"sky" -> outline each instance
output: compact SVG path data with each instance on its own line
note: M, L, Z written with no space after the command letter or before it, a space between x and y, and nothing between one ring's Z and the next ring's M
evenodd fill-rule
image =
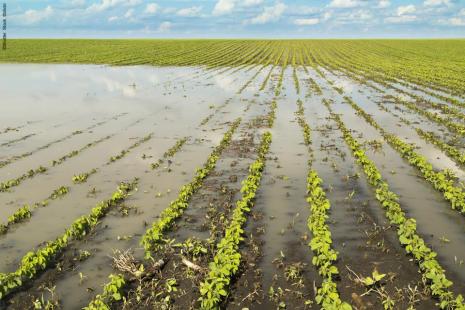
M13 38L141 38L391 38L436 38L465 37L465 0L217 0L202 0L198 1L180 0L79 0L57 1L36 0L16 1L0 0L7 3L8 12L8 37Z

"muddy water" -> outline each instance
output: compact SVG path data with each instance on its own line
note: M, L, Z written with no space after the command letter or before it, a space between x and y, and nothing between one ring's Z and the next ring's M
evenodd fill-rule
M108 262L108 256L113 248L138 247L138 237L145 231L144 222L150 223L173 198L176 190L191 179L196 167L201 166L214 145L218 144L228 122L243 114L247 105L252 105L248 110L248 118L254 117L262 106L251 104L255 100L250 93L255 91L248 91L239 98L235 97L240 87L252 77L252 72L240 71L230 75L218 75L206 80L187 80L182 84L174 85L168 82L154 86L141 87L141 95L131 104L144 106L145 110L130 112L124 121L118 121L118 126L107 128L100 128L87 136L103 135L109 133L116 136L50 170L45 176L39 176L22 184L12 193L6 193L3 199L8 202L11 196L15 200L12 206L16 206L26 201L45 198L52 190L53 186L70 179L73 174L84 172L94 167L100 167L98 173L90 178L86 184L72 187L71 191L65 198L52 202L47 208L39 209L30 221L14 229L0 241L3 248L9 251L2 251L2 271L14 270L19 258L42 241L54 238L77 217L88 212L99 201L108 197L115 189L119 180L129 180L136 175L140 177L139 190L132 198L128 205L139 207L135 217L121 218L116 214L110 216L105 228L97 234L97 238L87 245L96 256L81 266L87 284L99 289L106 280L106 276L112 271ZM166 149L175 143L175 138L189 136L190 140L184 151L176 157L171 172L147 173L150 161L156 161ZM74 273L60 282L59 292L70 298L64 298L64 303L71 305L88 302L89 293L78 290L76 294L69 294L68 287L75 291L77 274ZM133 151L124 158L108 166L103 165L110 156L116 154L150 132L154 132L154 137ZM56 148L71 151L74 145L71 141L68 145L61 144ZM213 116L205 126L198 128L199 122L209 115ZM34 159L47 158L44 154L38 153L30 157ZM124 69L119 84L123 86L124 75L128 73ZM88 191L94 188L98 191L89 197ZM34 195L30 195L26 188L33 188ZM136 118L140 118L139 122L131 124ZM152 159L142 159L143 154ZM31 236L28 231L38 232ZM143 82L134 82L137 86ZM117 73L111 71L112 77Z
M420 279L417 266L403 254L404 250L400 247L395 230L390 229L380 206L366 180L362 171L355 161L334 121L330 119L328 109L321 109L321 100L325 97L313 94L305 100L306 117L312 129L312 147L314 155L313 167L322 179L331 207L328 222L333 240L333 246L339 253L337 264L341 276L338 285L342 300L354 302L354 295L360 303L369 308L383 308L377 297L370 294L364 294L366 290L362 285L357 285L353 272L361 276L369 275L374 269L396 276L384 286L390 296L395 296L398 289L402 290L407 289L408 285L417 286ZM397 308L407 308L404 301L397 301ZM432 307L431 300L427 300L420 306L427 307Z
M308 205L305 199L306 187L306 175L308 171L307 163L309 156L307 149L303 142L303 136L294 114L297 109L297 100L300 96L296 92L291 68L287 68L284 75L283 89L277 103L276 120L272 129L273 139L270 149L269 158L258 196L255 209L263 211L265 220L265 230L262 237L264 241L263 256L259 266L263 274L262 286L265 296L263 307L276 307L268 299L266 294L275 281L277 282L275 289L279 286L285 289L284 270L276 268L274 261L283 257L283 261L287 264L303 263L303 273L305 277L306 291L306 298L314 298L308 295L317 276L311 263L312 254L304 238L308 236L307 219L309 214ZM286 300L285 302L299 308L303 307L304 300ZM273 78L276 86L279 76Z
M383 89L387 93L385 94L399 95L397 89L412 95L418 96L432 102L444 104L449 106L453 106L459 110L464 111L464 107L455 106L440 98L441 96L451 98L463 103L465 98L462 98L436 90L431 89L427 90L422 86L412 83L404 81L408 85L403 85L399 83L395 83L386 81L387 85L382 85L374 81L370 81L369 83L376 87ZM342 72L332 71L340 77L347 76ZM329 71L323 68L326 75Z
M465 225L465 218L450 208L449 203L443 198L441 193L434 190L430 184L419 176L417 170L413 168L405 161L388 145L384 143L381 151L375 151L369 148L367 154L375 163L391 187L392 191L400 195L400 204L409 216L417 220L419 234L437 251L440 264L447 270L447 275L455 284L455 289L463 292L464 288L462 284L465 279L465 265L459 262L465 259L464 255L465 251L465 237L463 233ZM332 98L336 104L332 105L336 113L340 114L347 127L354 131L353 135L362 143L372 140L382 141L381 135L361 118L356 115L347 104L343 104L341 95L327 87L325 91L325 98ZM319 83L324 85L325 81L319 79ZM442 242L446 238L451 242Z
M25 76L35 82L28 92L23 92L25 96L12 96L20 90L14 88L15 84L5 92L5 98L16 99L18 103L5 107L9 114L28 118L22 110L27 111L28 99L34 98L33 93L42 93L53 99L40 104L48 105L47 110L85 111L89 120L96 110L103 114L130 106L132 118L104 128L95 129L92 133L83 134L81 140L62 143L40 152L0 170L3 181L16 176L13 172L24 173L33 162L36 166L47 163L75 149L79 142L91 142L97 135L116 134L113 138L68 160L63 164L50 170L46 175L41 175L26 181L15 189L14 193L1 193L2 204L12 203L10 208L1 208L3 217L21 203L41 201L63 182L68 184L73 174L81 173L104 163L111 155L115 155L134 142L134 137L140 137L154 131L157 138L172 137L179 129L189 134L189 128L198 124L200 118L207 115L212 109L204 99L211 96L216 104L233 94L237 87L219 77L214 85L209 83L202 96L198 86L184 89L168 96L152 85L159 80L158 75L162 78L167 78L163 73L164 68L157 72L152 68L140 67L130 68L113 68L93 66L61 66L23 65L15 66L5 65L13 82L16 76ZM10 248L12 257L16 252L9 246L14 243L17 248L33 248L44 237L52 236L54 231L61 231L68 221L62 219L64 225L51 229L54 225L48 226L46 235L36 234L34 238L26 238L22 243L21 228L9 234L6 239L2 239L3 247ZM70 207L73 196L69 195L55 204L63 210ZM114 169L120 171L113 176L125 175L125 168L118 163ZM46 212L37 212L45 218L58 209L51 208ZM141 117L141 122L129 127L129 122ZM68 92L74 100L61 100ZM146 145L156 149L156 145L149 144L158 140L154 138ZM89 208L74 208L84 214ZM91 106L87 95L82 98L83 93L92 95ZM88 204L84 201L74 200L74 204ZM77 213L64 213L71 219ZM104 193L110 193L115 182L110 186ZM85 109L77 109L80 103L85 104ZM88 207L93 206L93 201L89 201ZM10 84L1 82L4 88ZM40 90L37 81L41 81ZM176 69L181 72L186 69ZM42 136L48 136L46 131ZM85 192L84 185L81 193Z
M58 65L0 65L0 70L6 69L10 79L0 78L1 106L4 112L0 117L0 131L8 126L21 128L0 135L0 144L32 134L27 140L16 142L0 150L0 160L30 151L82 129L94 127L0 169L0 182L42 165L50 166L50 162L84 145L107 135L112 137L51 169L46 173L25 181L9 193L0 193L0 218L4 220L22 204L40 201L61 185L71 185L71 193L45 207L37 209L30 220L11 229L7 235L0 237L0 272L13 271L22 256L45 240L54 239L78 217L89 212L96 203L109 197L120 181L129 181L134 177L139 177L138 189L124 205L130 211L127 217L119 207L108 214L92 235L83 242L73 243L66 255L87 249L91 254L90 258L76 264L76 269L61 272L53 282L64 309L77 309L87 304L107 280L107 276L114 271L109 257L115 249L134 249L138 258L143 256L138 240L148 227L176 196L179 188L191 180L196 168L202 165L214 146L218 144L231 121L241 116L243 123L233 139L237 142L244 136L255 135L256 141L261 130L245 124L267 112L279 80L281 68L275 67L264 90L259 91L272 66L214 70L195 68L118 67ZM303 143L301 128L295 120L296 99L303 99L309 124L314 131L315 168L323 179L332 205L330 228L333 233L334 246L340 252L341 296L350 301L352 292L364 293L362 288L354 289L346 265L366 277L376 266L382 271L404 272L392 285L402 287L417 280L416 266L405 257L393 230L375 231L378 239L393 252L382 256L379 248L366 246L373 227L387 227L382 211L363 178L352 178L357 172L363 175L348 151L335 127L329 132L318 131L329 123L327 110L321 103L321 98L334 99L333 107L360 141L383 140L379 133L354 113L351 107L343 103L342 96L312 70L309 75L324 89L322 97L309 92L306 72L301 67L298 71L301 93L296 93L292 68L284 72L283 88L278 103L269 158L254 210L265 214L260 223L246 226L246 235L255 237L255 228L264 224L262 243L263 257L258 268L263 271L261 279L265 296L276 275L281 278L277 285L294 290L284 278L284 270L273 263L273 259L285 256L284 264L302 262L306 297L313 299L313 282L320 282L311 261L312 254L307 244L310 236L306 223L309 210L305 198L308 152ZM439 254L439 259L458 289L464 291L465 273L460 261L465 251L463 230L465 219L450 209L449 204L384 142L381 152L367 151L395 192L401 195L401 206L418 221L418 231ZM327 73L333 79L387 130L421 146L419 152L427 155L437 168L452 167L443 154L421 140L409 126L397 124L397 117L380 110L375 101L382 100L382 94L344 78ZM218 161L216 173L224 176L209 181L221 180L237 190L252 158L237 158L228 153ZM169 169L150 170L150 163L155 161L180 138L188 136L190 140L174 158ZM106 166L106 161L144 136L153 132L153 138L134 149L123 158ZM205 216L206 211L201 192L183 219ZM198 232L194 225L184 227L169 236L184 239L194 234L202 238L208 237L208 232ZM100 168L85 184L76 185L71 184L71 176L93 168ZM51 269L34 284L45 283ZM227 177L236 172L238 182L229 182ZM238 289L232 300L242 300L242 292ZM414 113L406 112L405 117L420 120ZM298 299L288 305L302 305L303 300ZM240 161L234 168L230 167L233 160ZM428 127L429 121L418 125ZM339 158L343 152L347 160Z
M85 305L94 294L86 292L86 287L90 286L98 290L107 281L106 277L113 271L110 264L111 260L108 256L115 249L135 249L137 257L143 257L138 243L141 236L145 231L144 222L149 223L153 222L163 209L167 207L170 201L176 198L177 189L191 180L196 167L200 166L207 157L212 149L194 145L175 156L175 165L180 164L179 168L174 166L172 173L163 172L149 178L145 174L140 180L139 192L127 204L138 207L138 213L129 217L111 216L105 219L103 223L106 229L98 234L80 249L90 249L94 254L91 258L79 265L75 272L67 275L62 279L58 281L58 294L62 297L64 305ZM208 132L196 131L189 133L196 139L207 139L209 146L218 144L226 127L224 123L227 120L232 120L241 115L239 107L244 107L236 97L225 109L235 107L235 111L220 117L207 126ZM217 166L217 171L225 170L227 172L230 163L229 159L220 159ZM262 108L257 105L255 110L250 110L244 118L244 123L258 113L263 114ZM81 285L79 271L86 275L85 285ZM66 293L71 290L79 292L71 295ZM185 215L186 218L193 210L188 209ZM160 193L161 197L154 198ZM184 238L179 238L180 243Z
M465 181L465 171L438 148L422 139L413 128L401 122L391 114L382 110L374 103L383 101L382 94L365 86L351 81L346 78L337 77L328 73L327 76L330 81L335 81L335 85L344 85L344 94L348 96L367 113L371 115L377 123L381 125L387 132L395 134L404 141L414 144L419 147L418 152L424 156L433 166L436 170L450 169L460 180ZM407 114L402 112L402 115Z

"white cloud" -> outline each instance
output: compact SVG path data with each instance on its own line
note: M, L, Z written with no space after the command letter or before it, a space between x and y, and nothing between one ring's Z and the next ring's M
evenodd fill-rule
M119 17L117 16L112 16L108 18L108 22L113 22L119 19Z
M416 8L414 5L410 4L411 5L401 6L397 7L396 14L396 16L393 16L385 18L384 21L387 23L394 23L398 24L405 23L409 23L417 20L417 16L412 14L412 13L416 12Z
M156 14L159 9L159 5L155 3L149 3L146 5L145 12L145 13L152 14Z
M402 16L397 16L389 17L385 19L385 22L390 23L409 23L417 20L417 17L414 15L400 15Z
M129 7L138 5L138 4L142 3L142 0L103 0L99 3L94 3L90 6L87 9L88 12L101 12L121 5L122 6L129 6Z
M129 9L124 15L124 17L128 19L132 17L133 17L134 11L134 9Z
M450 0L426 0L425 2L424 0L424 5L427 6L437 6L444 5L449 6L450 4Z
M355 24L366 24L370 21L373 20L373 16L371 12L369 10L365 9L359 9L355 10L348 10L335 15L334 20L334 24L340 25Z
M170 31L172 27L172 23L168 21L164 21L166 22L162 22L159 26L157 30L157 31L162 33L167 32L169 32Z
M409 5L405 6L399 6L397 9L397 15L400 16L408 14L413 13L417 10L416 9L414 5Z
M459 15L465 16L465 8L464 8L460 10Z
M200 6L196 6L192 7L180 9L176 14L179 16L186 17L192 17L199 16L201 11L202 11L202 7Z
M263 3L263 0L246 0L242 2L245 7L249 7L258 5Z
M356 0L332 0L330 4L329 3L329 7L334 8L351 8L356 7L360 5L360 2Z
M264 3L264 0L218 0L216 3L212 12L213 15L216 16L224 15L232 13L237 7L248 8L260 5L260 4Z
M391 4L389 0L380 0L377 7L380 8L386 8L390 6Z
M71 6L74 7L81 7L85 6L86 2L85 0L72 0L71 2Z
M452 18L451 18L448 20L450 25L457 26L465 26L465 18L461 18L456 17Z
M177 9L173 7L166 7L168 8L164 8L161 10L163 14L172 14L177 12Z
M326 12L323 14L323 19L324 21L329 20L332 16L332 12L328 12L330 11Z
M282 15L286 9L286 5L282 3L277 3L277 4L273 6L265 7L262 13L246 22L246 23L255 24L264 24L278 20Z
M296 19L294 22L294 24L300 26L304 26L315 25L319 23L321 21L317 18L310 18L306 19Z
M213 10L213 15L217 15L215 16L227 14L232 12L235 6L235 0L219 0L216 4Z
M25 11L24 14L18 15L13 18L18 20L20 24L24 24L29 25L37 23L49 18L53 15L54 11L53 7L49 5L50 6L48 6L42 10L33 10L33 9Z
M351 19L355 22L365 21L369 20L373 18L373 16L370 11L361 9L363 10L358 10L354 12L352 12L348 15L350 19Z

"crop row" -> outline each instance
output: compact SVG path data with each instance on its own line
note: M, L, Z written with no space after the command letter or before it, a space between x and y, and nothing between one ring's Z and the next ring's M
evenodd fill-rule
M72 178L72 180L74 184L78 184L85 183L91 175L95 174L98 171L95 167L88 172L83 173L75 175Z
M31 137L35 136L36 134L32 133L34 134L29 134L22 137L5 142L1 144L0 143L0 147L8 147L18 142L20 142L29 139Z
M123 297L123 289L126 284L124 277L121 275L115 275L111 274L109 277L110 281L106 284L103 289L103 293L95 296L93 300L90 302L88 306L83 308L85 310L110 310L109 304L114 301L120 301Z
M9 180L2 183L0 183L0 192L5 192L9 190L13 187L20 185L24 180L32 178L39 174L45 173L49 168L41 166L39 168L30 170L22 175L14 179ZM111 136L107 136L93 142L87 144L78 150L74 150L56 160L52 160L51 165L54 167L63 163L68 159L76 156L82 152L98 144L111 138Z
M299 96L300 92L300 85L298 76L297 71L297 69L294 65L293 67L293 76L294 84L296 91L296 92Z
M69 193L69 187L61 186L56 189L44 200L39 203L36 203L31 206L25 205L17 210L15 213L8 217L6 224L0 224L0 235L6 234L12 225L20 223L32 217L32 211L39 207L43 207L49 204L51 200L55 200L64 196Z
M390 88L394 89L397 93L401 93L411 97L415 99L417 105L422 104L428 107L429 108L431 108L442 111L443 113L456 118L463 120L465 120L465 114L460 111L461 110L453 106L450 106L446 104L438 103L428 100L427 100L420 96L414 93L410 93L404 90L394 86L390 86ZM465 105L461 106L465 108Z
M323 104L327 107L342 133L343 137L356 159L363 169L369 183L375 190L377 199L385 210L385 213L391 224L397 226L397 233L400 244L404 247L405 251L412 256L418 264L425 282L429 284L432 295L439 299L439 305L441 309L463 309L465 306L463 297L461 295L455 296L450 287L454 284L445 276L445 271L436 259L437 254L427 246L425 242L417 233L415 219L407 218L399 203L399 199L397 195L390 190L388 182L384 181L380 172L374 163L369 159L364 150L351 133L339 116L333 112L329 102L324 99Z
M20 223L27 219L31 218L33 214L32 211L37 208L47 206L50 202L50 200L55 200L68 194L70 187L62 186L55 190L43 201L34 203L32 206L26 205L17 210L14 214L9 217L6 224L0 224L0 235L7 233L9 228L14 224ZM88 178L100 171L96 168L93 168L88 172L75 175L71 179L74 184L81 184L87 182ZM175 153L178 152L187 140L187 138L182 138L176 142L176 144L166 151L163 156L164 159L174 156ZM134 148L149 140L147 136L137 141L119 154L118 158L108 163L112 163L120 159L129 153ZM164 160L159 160L158 162L163 164ZM155 164L151 164L152 168ZM90 146L91 142L87 145Z
M213 260L209 265L209 269L208 274L200 286L201 304L201 309L217 309L222 299L228 295L228 289L231 280L238 270L241 262L241 255L239 252L239 247L240 243L243 239L243 226L247 220L247 215L253 206L256 193L260 185L263 170L265 166L266 158L271 142L271 133L267 132L263 134L258 151L258 158L249 166L249 173L246 179L242 181L242 189L241 187L242 198L237 202L228 226L225 231L224 236L217 245L215 255Z
M257 72L241 87L237 93L240 94L243 92L262 71L265 67L266 66L261 66L259 70L257 70Z
M448 155L451 159L460 165L465 165L465 153L461 151L457 148L449 143L444 142L440 137L433 132L429 131L426 131L414 126L412 122L401 116L394 113L390 110L380 103L377 103L378 107L384 111L393 115L399 118L401 122L409 126L415 130L419 136L429 143L433 144Z
M332 248L332 239L330 230L327 224L328 217L328 212L331 207L330 203L322 186L322 181L317 172L311 168L312 161L309 159L309 172L307 178L307 202L309 203L310 213L308 220L308 227L313 236L309 245L314 254L312 263L318 270L323 279L321 287L318 288L316 294L316 302L324 309L353 309L349 304L341 300L337 289L337 285L334 281L333 277L339 274L338 268L334 264L337 260L338 256L338 252ZM305 120L304 113L304 109L302 101L298 99L297 103L298 109L296 113L297 120L301 128L305 144L309 149L310 157L314 156L310 148L311 142L311 132L310 127Z
M137 179L129 183L121 183L116 191L112 195L110 199L100 202L92 209L90 213L75 220L63 235L52 241L47 242L46 245L34 252L28 252L22 259L16 271L4 274L0 274L0 299L2 299L14 290L24 285L26 281L34 279L40 272L55 262L55 260L62 251L69 245L71 241L80 239L88 234L112 208L124 201L137 186Z
M161 214L159 220L153 223L152 227L148 229L141 239L141 245L144 247L147 258L151 257L152 251L156 251L159 247L160 242L162 242L163 234L165 231L172 227L176 219L180 217L188 206L190 198L202 185L205 178L215 167L218 159L222 152L230 143L233 135L242 120L238 118L230 127L228 131L224 135L222 140L219 145L215 148L209 156L203 167L197 170L196 174L191 182L183 186L179 192L177 199L171 202L169 207L164 210Z
M92 147L111 138L114 135L109 135L97 140L89 143L77 150L74 150L56 160L52 160L52 166L56 166L61 164L67 160L68 159L76 156L83 151Z
M43 174L44 173L49 169L40 165L38 168L29 170L29 171L18 177L14 179L13 179L0 183L0 192L6 192L13 187L14 187L18 186L21 182L29 178L29 179L39 174Z
M284 74L288 64L289 56L289 54L291 53L287 52L285 58L284 56L284 61L281 67L281 70L278 82L278 84L275 89L275 96L277 97L281 94L283 81L284 79Z
M270 110L267 116L267 124L269 128L272 128L274 124L274 122L276 118L277 103L276 99L273 99L271 103Z
M0 162L0 169L18 160L23 159L32 155L37 152L48 148L53 145L60 143L69 139L77 135L83 134L85 131L89 131L105 124L112 120L116 120L121 117L128 113L122 113L103 121L101 121L95 124L91 125L86 128L81 130L77 130L63 137L56 140L50 142L31 151L24 153L20 155L13 156L7 159Z
M123 150L118 154L114 156L110 157L109 161L106 163L109 164L118 160L124 157L125 156L133 149L148 141L153 137L153 133L151 133L137 141L126 149Z
M465 165L465 152L462 152L455 147L448 144L444 142L436 135L433 132L425 131L419 128L415 128L415 129L419 135L420 136L431 143L435 145L443 151L451 158L461 165Z
M310 127L305 120L303 102L299 99L298 98L297 103L298 109L296 113L297 119L298 122L301 127L303 133L305 145L310 146L312 142L311 137L311 131Z
M200 127L205 125L221 110L225 107L231 102L232 98L228 98L224 103L219 106L215 108L214 112L213 112L207 116L201 121L199 125Z
M371 125L378 130L388 143L404 157L409 163L420 171L425 179L432 184L435 189L443 193L443 197L450 202L452 209L457 210L465 214L465 193L463 189L454 185L454 180L451 179L446 171L436 172L433 168L432 164L429 163L425 157L417 153L414 146L406 143L393 134L388 133L368 114L349 98L345 97L346 100L352 107L360 115Z
M164 153L162 158L160 158L157 162L151 163L151 167L152 169L156 169L159 168L160 165L164 163L167 158L172 157L177 153L188 140L188 137L184 137L176 141L175 145L170 148Z
M452 121L439 115L436 113L428 111L419 107L414 103L403 100L399 98L394 98L395 103L405 106L411 110L416 112L421 115L433 121L446 127L450 130L464 137L465 137L465 125L458 123Z

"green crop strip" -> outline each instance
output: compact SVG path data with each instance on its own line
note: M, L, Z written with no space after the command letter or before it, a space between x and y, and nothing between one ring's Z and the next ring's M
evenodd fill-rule
M132 149L136 148L142 144L148 141L153 137L153 133L150 133L150 134L140 139L126 149L123 150L117 155L110 157L109 161L107 162L107 166L108 165L116 161L121 159L127 155Z
M157 169L161 166L160 165L164 163L166 159L174 156L184 145L188 140L189 138L187 137L186 137L179 139L174 145L163 154L163 158L159 159L157 162L151 163L151 168L153 169Z
M229 130L225 133L221 142L213 151L210 155L202 168L198 169L192 181L182 187L178 194L178 198L171 202L169 207L162 212L158 221L154 222L151 228L149 228L141 239L140 243L144 248L147 259L151 257L152 252L157 250L163 240L163 236L164 232L171 228L176 219L180 217L188 206L191 197L202 185L204 180L211 171L215 168L217 160L225 148L230 144L233 135L242 120L239 118L230 126Z
M450 130L464 137L465 137L465 125L460 124L449 120L437 114L421 108L416 105L416 104L403 100L399 98L394 98L396 104L400 104L406 107L431 120L446 127Z
M41 146L34 150L29 152L24 153L20 155L14 156L0 162L0 169L18 160L23 159L32 155L37 152L48 148L53 145L60 143L69 139L77 135L83 134L85 131L89 131L95 128L103 125L107 123L112 120L116 120L121 117L128 113L121 113L107 120L99 122L88 127L84 129L75 131L70 134Z
M310 246L315 255L311 261L318 269L319 273L323 278L322 286L318 289L316 297L317 303L321 305L323 309L353 309L348 303L341 301L337 288L337 284L333 281L333 277L339 273L338 268L333 263L337 261L338 256L338 252L331 248L332 242L331 233L326 223L328 216L327 212L330 208L330 203L326 196L326 194L322 187L322 181L315 170L310 169L307 179L307 200L310 206L310 215L308 221L308 226L313 236Z
M394 89L397 93L401 93L413 98L416 100L416 104L421 103L427 106L427 107L442 111L444 113L450 116L458 118L465 121L465 114L461 112L458 108L446 104L436 103L425 99L417 94L408 92L402 89L389 84L385 86L392 89ZM465 104L453 100L451 104L462 107L465 107ZM446 98L439 98L444 100Z
M277 97L281 94L283 81L284 79L284 74L286 69L288 65L289 54L290 54L288 50L287 53L284 59L284 62L282 66L281 67L281 72L279 78L277 87L275 89L275 96Z
M40 167L36 169L32 169L20 176L14 179L13 179L0 183L0 192L5 192L9 191L12 187L15 187L25 180L28 179L35 177L36 175L45 173L48 169L44 167L40 166Z
M273 99L272 103L271 101L270 111L267 116L267 119L268 127L271 128L273 127L275 119L276 119L276 115L277 105L276 99Z
M332 248L332 241L330 229L327 224L328 217L328 211L331 207L330 202L327 198L325 192L322 187L322 181L317 172L311 168L312 162L313 161L309 160L309 172L307 178L307 201L310 207L310 214L308 220L308 227L311 232L313 237L309 245L315 255L312 260L312 264L318 268L318 272L323 278L322 286L317 289L316 302L324 309L353 309L349 304L341 300L337 289L337 285L334 281L333 277L339 274L339 270L333 263L337 261L338 256L338 252ZM304 115L304 109L302 101L298 99L297 103L298 109L296 113L297 119L302 131L305 144L308 148L310 157L314 156L310 148L311 142L311 134L310 127L305 120Z
M266 66L261 66L259 70L257 70L257 72L241 87L237 93L240 94L249 86L262 71L265 67Z
M45 173L49 168L43 167L41 166L35 170L31 170L17 178L0 183L0 192L5 192L12 188L17 186L21 184L24 180L32 178L39 174ZM82 152L98 144L111 138L111 136L107 136L103 138L87 144L83 147L77 150L74 150L58 159L51 162L52 166L54 167L63 163L68 159L76 156Z
M391 224L396 226L399 241L407 253L413 257L419 266L423 278L430 286L432 295L439 299L439 305L441 309L464 309L465 305L462 295L454 297L454 293L449 289L453 284L446 276L444 270L436 259L437 254L427 246L425 242L416 232L416 223L415 219L407 218L399 203L399 197L389 189L389 184L383 180L380 172L376 166L367 156L364 149L361 146L352 136L350 131L345 125L339 116L333 112L328 101L323 100L323 104L327 107L342 133L343 137L356 159L363 169L369 183L376 190L376 198L385 210L385 213Z
M215 108L214 112L210 114L202 120L199 126L200 127L206 125L215 115L216 114L225 107L231 102L232 98L228 98L224 103L219 106Z
M244 232L243 227L247 220L247 214L253 206L256 193L260 185L263 170L265 166L266 158L272 138L271 133L267 132L263 134L258 151L258 158L249 166L249 173L246 179L242 181L242 189L241 187L242 198L237 202L228 226L225 231L225 235L217 245L216 252L213 260L209 265L209 271L204 281L200 287L201 299L201 309L219 309L220 301L229 294L227 293L231 279L238 270L241 260L241 255L239 251L239 247Z
M75 174L72 178L72 180L74 184L78 184L85 183L90 176L96 173L97 173L98 170L94 168L88 172L83 173L76 175Z
M23 257L17 270L13 272L4 274L0 274L0 299L2 299L10 293L24 285L27 280L34 279L41 271L46 269L47 267L56 263L55 260L58 256L69 244L73 240L77 240L87 235L111 209L124 201L137 186L137 179L129 183L121 183L116 191L112 195L110 199L100 202L93 208L89 214L81 217L74 221L72 225L67 229L63 235L52 241L47 242L45 246L39 249L35 252L29 252Z
M300 94L300 85L297 73L297 70L295 66L293 68L293 78L296 91L297 94Z
M32 211L37 208L47 206L50 202L50 200L55 200L64 196L69 192L70 187L61 186L61 187L53 191L51 195L44 200L40 202L36 203L31 206L26 205L21 208L8 218L7 224L0 224L0 235L6 234L11 226L21 222L33 216ZM175 153L178 152L188 139L187 137L181 139L177 141L175 145L170 148L164 153L163 158L165 159L174 156ZM81 184L87 182L88 178L99 171L95 168L88 172L76 175L73 176L72 180L74 184ZM136 147L142 143L148 140L146 136L131 146L130 149ZM127 150L121 153L127 154L129 151ZM159 160L158 163L163 163L163 160ZM155 165L155 163L151 166Z
M0 235L6 234L13 224L17 224L23 222L27 219L31 218L33 214L32 211L37 208L47 206L50 202L50 200L55 200L63 197L69 193L69 187L62 186L53 191L45 200L36 203L31 206L25 205L19 209L13 214L9 216L6 224L0 224Z
M388 133L368 114L349 98L345 97L346 100L357 113L357 114L361 116L371 125L378 130L387 142L404 158L413 166L417 168L422 174L425 180L431 183L435 189L443 193L443 197L450 202L452 209L457 210L463 214L465 214L465 193L463 189L454 185L454 181L449 178L447 172L443 171L438 172L434 171L433 166L429 163L425 157L415 152L415 146L406 143L394 135Z
M85 310L107 310L111 309L109 305L115 302L122 300L123 288L125 287L126 283L122 275L114 275L112 274L109 276L110 280L103 288L103 293L98 295L90 302L88 306L83 308Z
M32 133L34 134L29 134L17 139L11 140L7 142L0 144L0 148L1 147L5 146L8 147L18 142L20 142L26 140L31 137L35 136L36 134Z
M305 120L304 115L304 111L303 102L299 99L297 102L298 109L296 113L297 119L298 122L301 127L302 131L303 131L304 141L307 146L310 146L312 142L311 137L311 131L310 127Z
M26 205L21 208L8 218L7 224L0 224L0 235L7 233L10 227L14 224L20 223L29 218L33 215L32 212L35 208L47 206L50 202L50 200L55 200L64 196L69 193L70 187L61 186L61 187L53 191L51 195L44 200L36 203L31 206ZM99 171L95 168L88 172L76 175L73 176L72 180L74 184L81 184L87 182L88 178ZM178 152L188 139L187 137L181 139L176 142L176 144L169 149L164 153L163 158L168 158L174 156L175 153ZM141 139L131 146L129 150L138 146L148 140L148 136ZM120 153L126 155L130 151L126 150ZM159 160L159 162L163 163L163 160ZM92 144L90 143L88 146Z
M114 135L109 135L93 142L87 144L81 148L77 150L74 150L56 160L52 160L52 166L56 166L61 164L67 160L68 159L76 156L83 151L92 147L111 138Z
M414 129L421 138L430 143L433 144L441 150L446 153L448 157L460 165L465 165L465 153L461 151L452 145L443 141L440 137L432 132L423 130L417 127L413 126L412 122L406 119L405 118L394 113L388 109L380 103L377 103L380 109L397 117L401 120L400 121Z
M461 165L465 165L465 152L462 152L453 146L450 145L444 142L436 135L432 132L423 131L423 130L419 128L415 128L419 136L420 136L431 143L435 145L447 154L448 156Z

